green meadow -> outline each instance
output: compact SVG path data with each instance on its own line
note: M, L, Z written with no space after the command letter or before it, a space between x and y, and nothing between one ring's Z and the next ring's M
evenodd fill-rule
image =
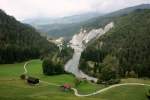
M99 94L93 96L85 97L77 97L75 96L73 91L69 91L65 92L60 89L60 87L52 86L47 84L41 83L38 85L33 86L28 84L23 80L20 79L20 75L25 72L23 67L25 62L22 63L10 64L4 64L0 65L0 100L147 100L145 93L150 87L146 86L121 86L110 89L109 90ZM43 81L47 81L48 82L57 84L62 85L65 83L71 84L74 88L74 84L75 78L73 75L67 74L52 76L47 76L43 75L42 70L42 61L38 60L33 60L27 65L28 75L36 77ZM76 87L79 91L79 93L84 94L90 93L95 91L107 87L103 85L99 85L84 81ZM128 79L122 79L122 83L133 82L141 83L150 84L150 80L148 79L138 79L130 78Z

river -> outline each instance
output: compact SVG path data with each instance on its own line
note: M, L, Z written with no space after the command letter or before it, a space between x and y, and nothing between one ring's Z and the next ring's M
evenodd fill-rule
M81 28L80 33L74 35L72 39L69 43L70 43L69 45L73 50L74 48L74 53L72 58L65 64L65 71L69 72L75 75L76 77L81 78L86 78L88 80L92 81L97 82L97 78L92 77L87 75L80 70L79 69L78 67L80 59L81 54L84 50L86 48L85 45L92 40L95 39L99 38L101 36L107 32L112 28L113 28L114 24L115 23L111 22L105 26L104 29L100 28L98 29L94 29L89 32L85 32L87 31L82 29Z

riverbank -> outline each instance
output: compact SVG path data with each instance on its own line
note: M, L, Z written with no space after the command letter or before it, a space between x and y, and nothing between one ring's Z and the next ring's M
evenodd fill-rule
M84 78L90 81L92 81L96 83L98 79L90 76L86 74L80 70L79 71L79 67L78 69L81 54L85 49L86 48L86 44L88 44L91 40L96 39L101 36L107 32L112 28L114 27L114 23L112 22L111 22L105 26L103 30L103 28L95 29L94 29L87 33L86 30L81 29L80 33L79 34L75 34L72 39L71 41L70 39L70 46L73 50L74 48L74 54L72 58L72 59L69 60L66 64L64 68L66 69L64 70L73 74L77 77L82 78Z

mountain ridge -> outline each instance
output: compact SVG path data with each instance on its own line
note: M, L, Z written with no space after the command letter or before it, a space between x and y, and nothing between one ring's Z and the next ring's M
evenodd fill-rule
M113 19L110 18L122 16L132 12L138 9L150 9L150 4L141 4L143 5L138 5L136 6L123 9L110 13L102 15L98 15L97 17L97 15L93 18L91 18L85 21L75 20L73 20L78 22L74 23L60 23L50 24L35 26L37 30L38 30L43 33L48 33L48 36L53 37L64 37L70 39L74 34L79 32L82 27L88 29L86 30L90 30L94 28L98 28L103 26L107 24L108 23ZM93 26L97 26L98 27L93 27Z
M48 42L45 37L42 37L39 32L32 27L30 25L21 23L18 21L13 17L8 15L2 10L0 10L0 63L12 63L17 62L24 61L29 59L38 58L48 51L51 52L54 50L57 50L57 47L53 44ZM40 48L39 46L40 44Z

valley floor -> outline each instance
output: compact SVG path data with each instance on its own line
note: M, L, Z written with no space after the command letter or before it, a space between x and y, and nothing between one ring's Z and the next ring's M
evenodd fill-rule
M85 97L79 97L75 96L73 91L67 92L62 91L59 87L50 85L44 83L40 83L39 85L34 86L28 85L25 81L21 80L19 76L23 73L24 73L24 63L19 63L15 64L4 64L0 65L0 100L49 100L147 100L145 93L149 88L150 90L150 86L138 85L124 85L113 88L93 96ZM67 74L52 76L44 76L42 73L42 62L39 60L32 60L32 62L27 65L28 74L39 78L43 81L44 81L57 84L62 85L65 83L69 83L70 84L74 87L74 76ZM104 88L107 87L103 85L99 85L87 82L83 82L77 87L76 87L79 92L79 93L84 94L91 93L97 90L99 90ZM150 80L148 79L138 79L131 78L127 79L122 79L121 83L135 83L150 84Z

